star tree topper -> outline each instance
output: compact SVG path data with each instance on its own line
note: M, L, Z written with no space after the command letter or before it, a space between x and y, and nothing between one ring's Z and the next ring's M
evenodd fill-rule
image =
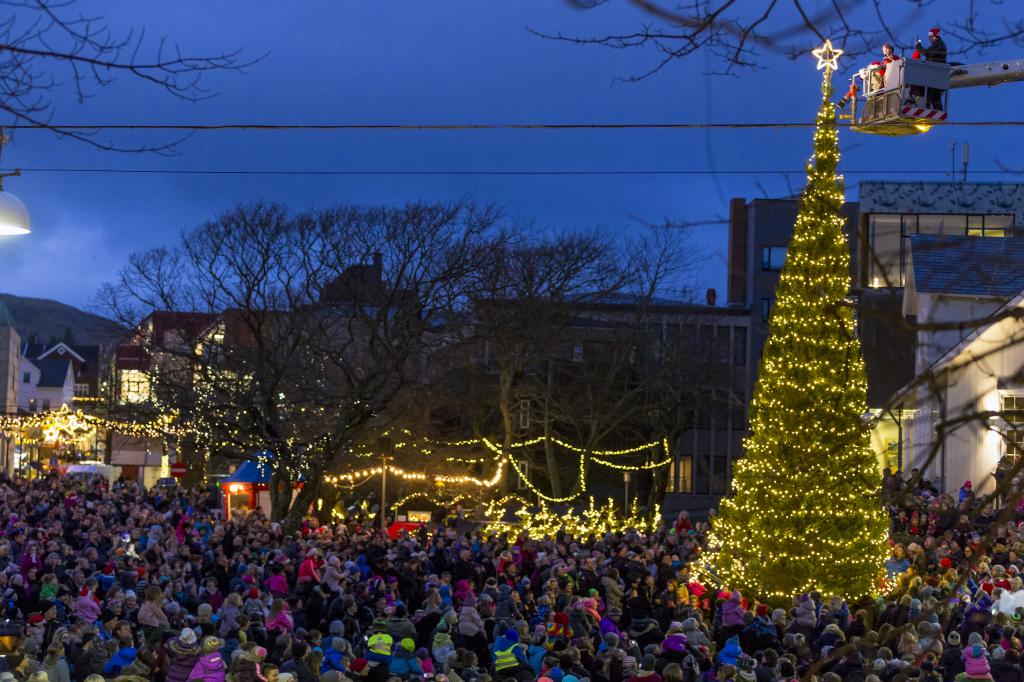
M834 71L838 71L838 58L843 54L844 50L837 49L833 48L831 41L827 38L824 44L821 48L812 50L812 54L818 59L817 68L819 70L827 68Z

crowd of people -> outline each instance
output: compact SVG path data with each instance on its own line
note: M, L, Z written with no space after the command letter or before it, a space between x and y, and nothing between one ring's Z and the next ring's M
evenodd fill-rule
M992 609L1021 587L1022 529L978 503L968 484L960 497L940 495L924 481L887 476L885 492L893 517L893 553L886 567L898 587L892 596L850 604L815 593L794 596L793 604L768 606L693 580L687 569L707 529L684 515L651 536L630 532L585 539L481 538L470 524L429 524L396 538L353 521L320 526L311 521L290 535L258 511L224 520L214 493L170 488L143 489L134 482L85 484L56 476L29 481L0 479L0 682L192 682L383 682L432 678L444 682L789 682L798 678L832 682L1024 681L1021 611Z

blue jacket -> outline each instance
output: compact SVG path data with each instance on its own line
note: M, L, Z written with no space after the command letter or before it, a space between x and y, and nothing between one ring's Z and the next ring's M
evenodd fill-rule
M727 640L724 646L718 655L718 659L721 664L736 665L738 657L743 653L740 645L738 636L733 636Z
M324 651L320 672L322 674L331 670L336 670L340 672L345 672L343 661L343 653L332 647L330 647Z
M540 675L545 655L548 653L546 647L539 645L535 645L531 644L528 649L527 654L528 661L535 674Z
M401 677L418 676L423 675L423 670L418 658L412 653L400 647L393 652L388 670L390 674Z

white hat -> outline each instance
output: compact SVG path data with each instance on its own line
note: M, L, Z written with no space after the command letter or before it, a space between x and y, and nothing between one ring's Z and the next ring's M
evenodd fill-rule
M197 638L196 634L194 630L190 628L183 628L179 636L179 640L185 644L189 646L193 645L197 642Z

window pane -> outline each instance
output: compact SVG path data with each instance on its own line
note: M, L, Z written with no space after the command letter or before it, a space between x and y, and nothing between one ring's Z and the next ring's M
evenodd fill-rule
M693 493L693 487L692 473L693 457L689 455L682 455L678 462L678 481L675 485L675 491L681 493Z
M707 494L709 490L710 476L710 455L702 454L704 455L696 455L696 473L694 479L694 491L698 494Z
M967 217L963 215L945 215L944 218L942 234L949 235L963 235L967 226Z
M746 356L747 332L746 328L737 326L733 329L732 348L732 365L741 367L746 365Z
M717 495L725 495L728 491L728 471L727 458L724 456L715 457L714 464L714 486L713 493Z
M933 234L938 235L943 233L943 219L947 216L939 215L919 215L918 220L917 233L922 234Z
M901 216L890 214L876 214L870 216L870 235L871 251L868 255L871 275L870 287L899 286L900 232Z
M986 229L993 228L1011 228L1013 225L1013 215L986 215L984 218L984 224Z
M967 229L976 228L980 228L984 226L984 221L983 216L977 215L967 216Z

